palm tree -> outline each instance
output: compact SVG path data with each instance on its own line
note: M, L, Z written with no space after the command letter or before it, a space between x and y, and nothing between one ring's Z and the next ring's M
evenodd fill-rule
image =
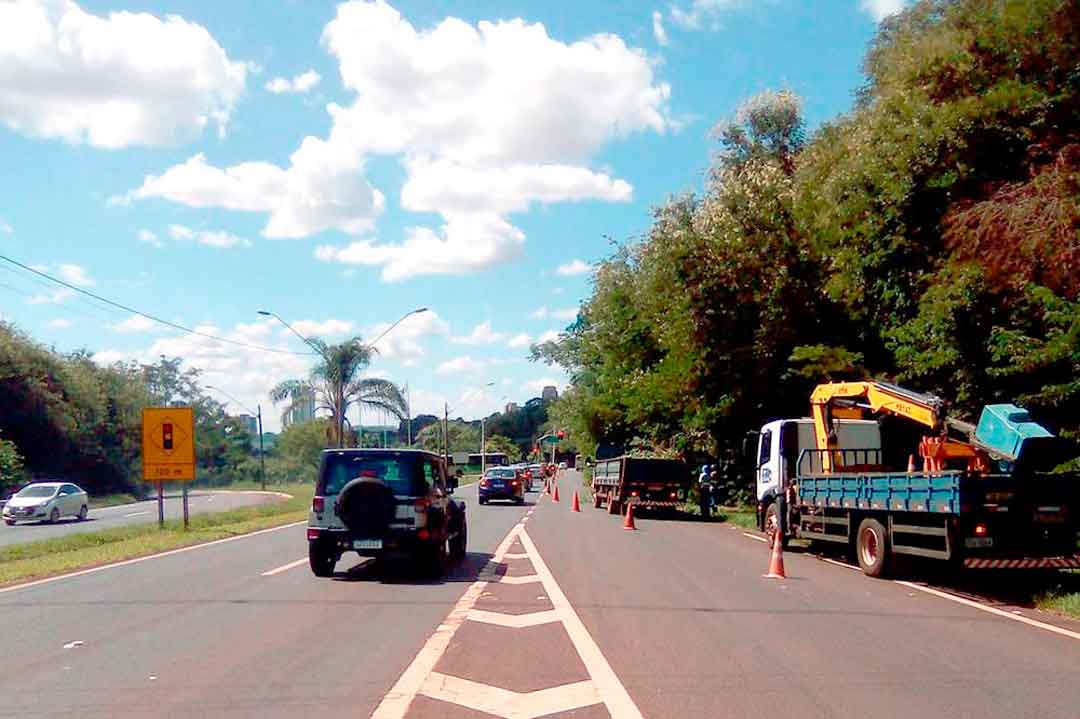
M407 405L400 388L388 380L360 377L362 371L369 366L375 350L356 337L339 344L328 344L316 338L309 338L309 344L318 349L322 359L311 371L307 379L285 380L271 390L270 397L275 404L289 400L287 412L300 402L314 395L317 409L331 412L332 440L337 447L343 447L347 412L353 405L384 411L402 420L407 414Z

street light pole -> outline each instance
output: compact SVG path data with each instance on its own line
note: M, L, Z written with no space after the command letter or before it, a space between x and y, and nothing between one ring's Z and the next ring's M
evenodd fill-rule
M486 417L482 416L481 421L481 477L486 473L486 437L485 433ZM484 387L490 387L494 386L495 382L488 382Z
M264 492L266 488L265 473L265 456L263 442L263 430L261 414L261 404L257 404L256 414L259 438L260 470L260 486ZM206 385L207 389L214 390L224 395L238 405L247 412L252 412L249 408L222 388L210 385Z

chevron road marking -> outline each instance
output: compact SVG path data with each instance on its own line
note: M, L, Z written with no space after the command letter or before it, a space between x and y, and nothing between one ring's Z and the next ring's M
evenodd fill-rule
M541 625L560 621L562 617L554 610L547 610L518 615L483 610L471 609L467 616L468 620L517 629Z
M538 582L542 581L539 576L535 574L531 575L513 576L505 575L500 578L500 583L511 585L520 585Z
M439 673L432 672L424 683L421 691L425 696L508 719L532 719L596 704L601 702L594 683L588 680L526 693L520 693Z

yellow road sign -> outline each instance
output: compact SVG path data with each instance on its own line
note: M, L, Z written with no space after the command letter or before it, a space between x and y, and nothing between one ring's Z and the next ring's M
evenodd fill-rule
M195 480L195 442L192 407L171 407L167 408L144 408L143 413L143 432L142 451L143 479L148 482L191 481Z

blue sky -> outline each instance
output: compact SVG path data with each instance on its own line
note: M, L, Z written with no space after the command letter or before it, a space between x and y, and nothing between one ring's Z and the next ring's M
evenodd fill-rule
M0 158L0 244L3 254L116 301L214 335L281 350L302 351L305 345L256 310L273 310L306 334L372 337L414 307L429 307L386 336L371 372L409 385L414 412L433 411L448 401L452 414L472 417L536 395L543 383L563 384L560 372L527 361L527 344L566 325L589 290L588 266L610 252L609 237L623 242L648 228L651 209L673 193L699 189L713 151L708 129L761 90L790 89L802 97L811 127L850 109L863 55L880 19L899 8L902 0L681 0L677 2L348 2L233 0L227 3L18 0L0 6ZM269 428L278 424L265 392L276 381L306 373L306 357L240 348L169 330L0 265L0 316L61 351L87 347L103 362L178 354L248 406L261 402Z

